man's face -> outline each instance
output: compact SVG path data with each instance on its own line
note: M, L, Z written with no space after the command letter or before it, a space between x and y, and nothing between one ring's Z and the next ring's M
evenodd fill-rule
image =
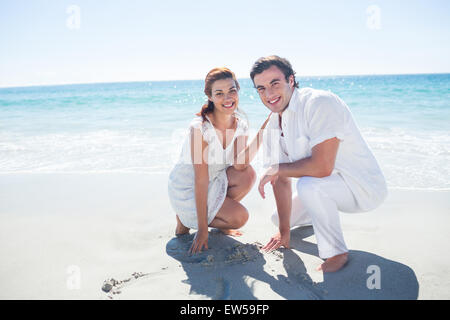
M293 92L294 84L294 75L289 76L289 81L287 81L282 71L277 66L271 66L270 68L254 76L254 83L261 100L272 112L279 113L285 110L288 105Z

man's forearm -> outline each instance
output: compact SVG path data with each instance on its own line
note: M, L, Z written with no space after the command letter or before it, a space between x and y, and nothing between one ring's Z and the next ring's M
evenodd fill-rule
M279 177L285 177L283 178L292 177L299 178L304 176L319 177L319 178L327 176L330 174L324 167L321 163L311 157L309 157L294 162L288 163L280 163L278 169L278 173Z
M290 163L279 164L278 173L279 177L293 177L300 178L304 176L308 176L322 178L331 175L334 169L335 163L340 142L338 138L334 137L316 145L312 149L312 156Z
M274 197L275 197L278 214L279 220L279 225L280 233L287 232L290 230L290 217L292 205L292 191L291 180L288 178L284 178L280 177L273 185Z

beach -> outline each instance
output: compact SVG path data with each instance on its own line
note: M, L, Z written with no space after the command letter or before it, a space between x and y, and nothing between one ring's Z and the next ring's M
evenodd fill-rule
M266 201L259 196L256 184L242 202L251 215L240 237L232 238L210 230L208 251L192 257L186 255L194 234L175 238L175 214L170 204L167 187L169 173L179 156L188 125L205 101L202 80L135 82L0 88L0 255L0 299L446 299L450 299L449 252L450 173L449 96L450 74L412 75L297 77L301 85L334 92L346 102L364 138L373 152L386 178L389 194L384 203L373 211L357 214L341 213L341 222L350 258L347 266L336 273L324 274L315 270L322 261L318 256L313 227L307 226L291 230L291 250L283 249L267 255L259 250L277 230L270 220L275 204L270 186L266 186ZM248 119L251 140L267 116L268 110L261 102L250 79L240 79L239 107ZM261 149L252 164L258 175L262 175Z
M177 300L181 308L167 308L182 317L187 309L202 300L283 300L283 306L290 300L423 300L450 299L450 44L450 1L337 1L228 1L224 3L193 1L5 1L0 1L0 123L0 300L157 300L158 309L166 309L162 300ZM238 238L209 227L208 250L194 255L188 254L197 230L176 237L176 209L186 226L191 219L182 216L183 211L204 216L192 202L192 171L178 163L191 163L188 139L196 123L208 144L208 215L217 227L237 226L247 215L236 203L219 201L227 190L234 200L254 176L250 170L229 177L227 189L224 173L212 174L233 162L233 150L247 133L250 145L264 124L266 140L250 163L257 175L256 183L241 202L250 215ZM313 216L315 225L298 226L290 230L290 247L268 252L261 250L279 230L272 222L276 206L271 184L265 184L265 200L257 190L267 165L286 161L302 161L287 167L286 174L306 177L302 207ZM339 173L343 179L336 188L339 208L348 212L370 207L389 190L385 201L369 212L339 214L345 245L341 238L331 193L314 187L317 179L311 179L311 196L307 176L319 177ZM319 256L316 236L320 240L322 257L335 256L324 265L339 268L348 247L348 263L334 274L316 270L324 261ZM206 112L215 131L208 132L198 121ZM168 188L169 176L181 184L175 187ZM279 137L267 133L275 127L282 129ZM219 206L223 209L215 222L212 216ZM234 83L227 76L224 68L232 71ZM212 146L224 147L225 157ZM196 193L196 202L203 200L204 193ZM232 126L230 115L240 119ZM279 312L271 307L267 317ZM271 304L255 302L260 308ZM347 184L353 195L342 189Z
M370 212L357 214L341 213L342 228L350 252L348 264L338 272L324 274L314 269L323 261L319 258L312 226L291 229L291 248L264 253L259 250L260 244L265 244L276 230L270 219L275 203L272 195L266 191L267 199L262 201L255 186L242 202L249 209L250 218L242 230L245 234L240 237L228 237L210 228L209 243L211 249L192 257L185 254L194 234L175 238L175 216L170 206L167 191L167 174L106 173L66 174L15 173L0 175L0 226L1 230L0 299L275 299L450 299L450 259L447 254L450 248L450 236L448 232L450 204L450 191L390 189L388 197L380 207ZM105 281L115 279L109 292L102 291Z

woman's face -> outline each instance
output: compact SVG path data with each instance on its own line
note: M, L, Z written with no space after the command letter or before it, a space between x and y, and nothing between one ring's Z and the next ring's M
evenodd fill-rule
M208 98L214 103L215 111L221 112L227 114L233 114L238 106L239 100L238 92L235 81L230 78L226 78L228 79L217 80L213 83L212 88L211 97Z

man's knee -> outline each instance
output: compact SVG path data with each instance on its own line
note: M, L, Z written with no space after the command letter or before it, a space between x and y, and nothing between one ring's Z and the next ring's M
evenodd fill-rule
M281 177L279 176L276 180L273 185L274 188L281 187L289 186L291 183L291 178L287 177Z
M306 176L298 179L296 186L297 190L297 194L300 201L304 204L309 203L307 202L314 201L320 194L320 186L319 188L320 182L319 178L318 178Z

